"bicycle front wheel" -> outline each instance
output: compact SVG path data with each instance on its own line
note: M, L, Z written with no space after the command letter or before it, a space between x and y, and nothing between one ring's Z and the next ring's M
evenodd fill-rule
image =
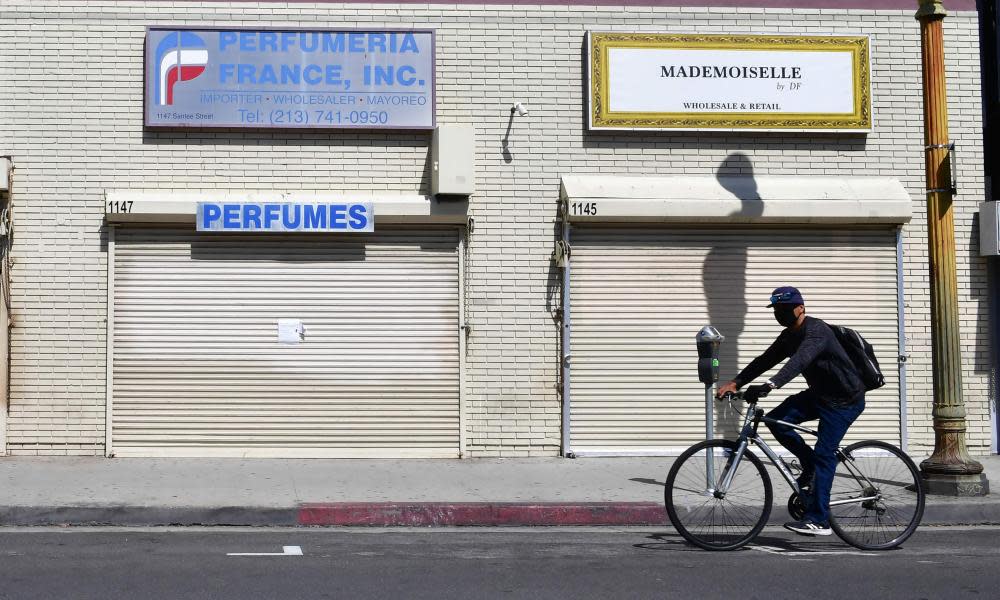
M772 503L772 487L764 466L758 458L747 449L738 465L734 463L737 443L726 440L711 440L696 444L680 455L671 468L667 477L665 489L666 510L673 525L688 542L708 550L731 550L739 548L753 539L767 523ZM729 471L733 471L731 485L724 493L718 489Z
M925 493L917 467L910 458L897 447L881 441L862 441L844 448L836 469L830 497L830 523L835 532L848 544L864 550L880 550L893 548L901 544L912 535L921 521L924 509Z

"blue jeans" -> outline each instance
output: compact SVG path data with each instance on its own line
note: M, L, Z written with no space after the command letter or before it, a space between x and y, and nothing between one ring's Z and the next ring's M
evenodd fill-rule
M815 419L819 420L817 440L814 448L810 448L795 429L782 425L766 424L779 443L795 455L799 460L805 474L815 472L812 499L804 498L806 511L803 519L822 524L828 524L830 495L837 462L836 451L841 441L851 425L864 410L865 404L863 391L855 403L847 406L832 406L823 402L810 388L785 399L779 406L767 413L767 417L797 424Z

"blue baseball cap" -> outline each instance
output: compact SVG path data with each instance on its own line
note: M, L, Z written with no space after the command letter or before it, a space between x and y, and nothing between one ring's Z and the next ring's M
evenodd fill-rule
M783 286L775 289L770 297L770 303L766 306L770 308L777 304L804 305L804 300L801 294L797 288L789 286Z

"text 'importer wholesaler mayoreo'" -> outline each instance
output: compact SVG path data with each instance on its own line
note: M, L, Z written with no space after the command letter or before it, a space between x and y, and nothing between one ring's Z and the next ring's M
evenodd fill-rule
M246 105L261 104L267 101L273 101L277 105L351 105L366 104L370 106L425 106L428 102L428 98L417 94L403 95L387 95L375 93L367 93L362 95L330 93L273 93L267 96L258 92L247 92L237 91L231 92L209 91L203 91L200 95L201 104L227 104Z

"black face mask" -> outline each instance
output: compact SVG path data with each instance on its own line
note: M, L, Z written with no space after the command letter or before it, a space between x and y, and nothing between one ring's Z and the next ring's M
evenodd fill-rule
M798 317L794 313L796 306L791 305L776 305L774 311L774 316L777 322L784 327L792 327L796 322Z

